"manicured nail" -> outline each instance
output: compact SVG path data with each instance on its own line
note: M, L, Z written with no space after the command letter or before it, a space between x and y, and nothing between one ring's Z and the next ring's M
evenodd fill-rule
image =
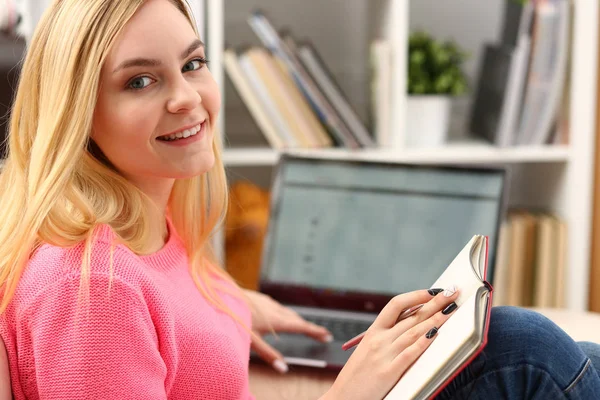
M435 296L441 292L445 291L444 290L440 288L432 288L434 289L429 289L428 292L431 296Z
M455 285L453 285L446 289L445 288L443 295L446 297L451 297L455 292L456 294L457 289Z
M431 339L437 334L438 330L439 329L435 327L433 328L427 332L426 337L427 339Z
M273 365L274 369L283 374L288 372L288 367L286 363L282 360L280 359L278 359L274 361L272 365Z
M323 340L325 343L329 343L333 342L334 339L332 335L330 334L329 334L325 336Z
M442 312L442 314L447 315L451 313L457 308L457 304L454 302L453 302L447 306Z

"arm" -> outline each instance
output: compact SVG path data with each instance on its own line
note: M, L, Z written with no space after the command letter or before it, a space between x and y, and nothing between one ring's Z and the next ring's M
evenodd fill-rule
M30 347L24 354L32 354L34 371L40 399L97 399L101 398L138 399L166 399L165 386L166 368L159 352L157 335L147 306L139 292L117 277L113 278L111 292L108 296L108 276L93 273L90 278L90 303L89 312L78 306L79 276L62 280L45 289L29 306L24 319L24 329L29 329L30 339L25 345Z
M0 400L8 400L12 399L11 390L9 367L7 355L4 343L0 336Z

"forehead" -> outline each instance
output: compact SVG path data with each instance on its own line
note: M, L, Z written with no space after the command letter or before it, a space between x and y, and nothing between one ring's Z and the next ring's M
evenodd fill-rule
M148 56L156 57L171 55L178 55L197 37L188 19L174 4L167 0L147 0L136 12L125 26L116 40L106 60L106 65L112 65L120 62L126 58Z

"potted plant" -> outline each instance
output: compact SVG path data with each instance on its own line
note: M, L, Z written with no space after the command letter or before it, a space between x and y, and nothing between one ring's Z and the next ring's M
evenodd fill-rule
M433 147L443 145L447 137L452 96L459 96L467 91L467 81L462 69L462 65L467 56L453 41L442 42L435 39L425 32L417 31L409 35L408 76L407 128L406 143L408 147Z

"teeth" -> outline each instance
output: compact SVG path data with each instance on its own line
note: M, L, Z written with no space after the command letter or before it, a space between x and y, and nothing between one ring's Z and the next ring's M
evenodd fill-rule
M160 139L162 140L169 141L176 140L182 138L186 138L190 136L192 136L196 134L200 131L201 127L201 124L196 126L189 129L184 130L184 131L169 135L170 136L161 136Z

